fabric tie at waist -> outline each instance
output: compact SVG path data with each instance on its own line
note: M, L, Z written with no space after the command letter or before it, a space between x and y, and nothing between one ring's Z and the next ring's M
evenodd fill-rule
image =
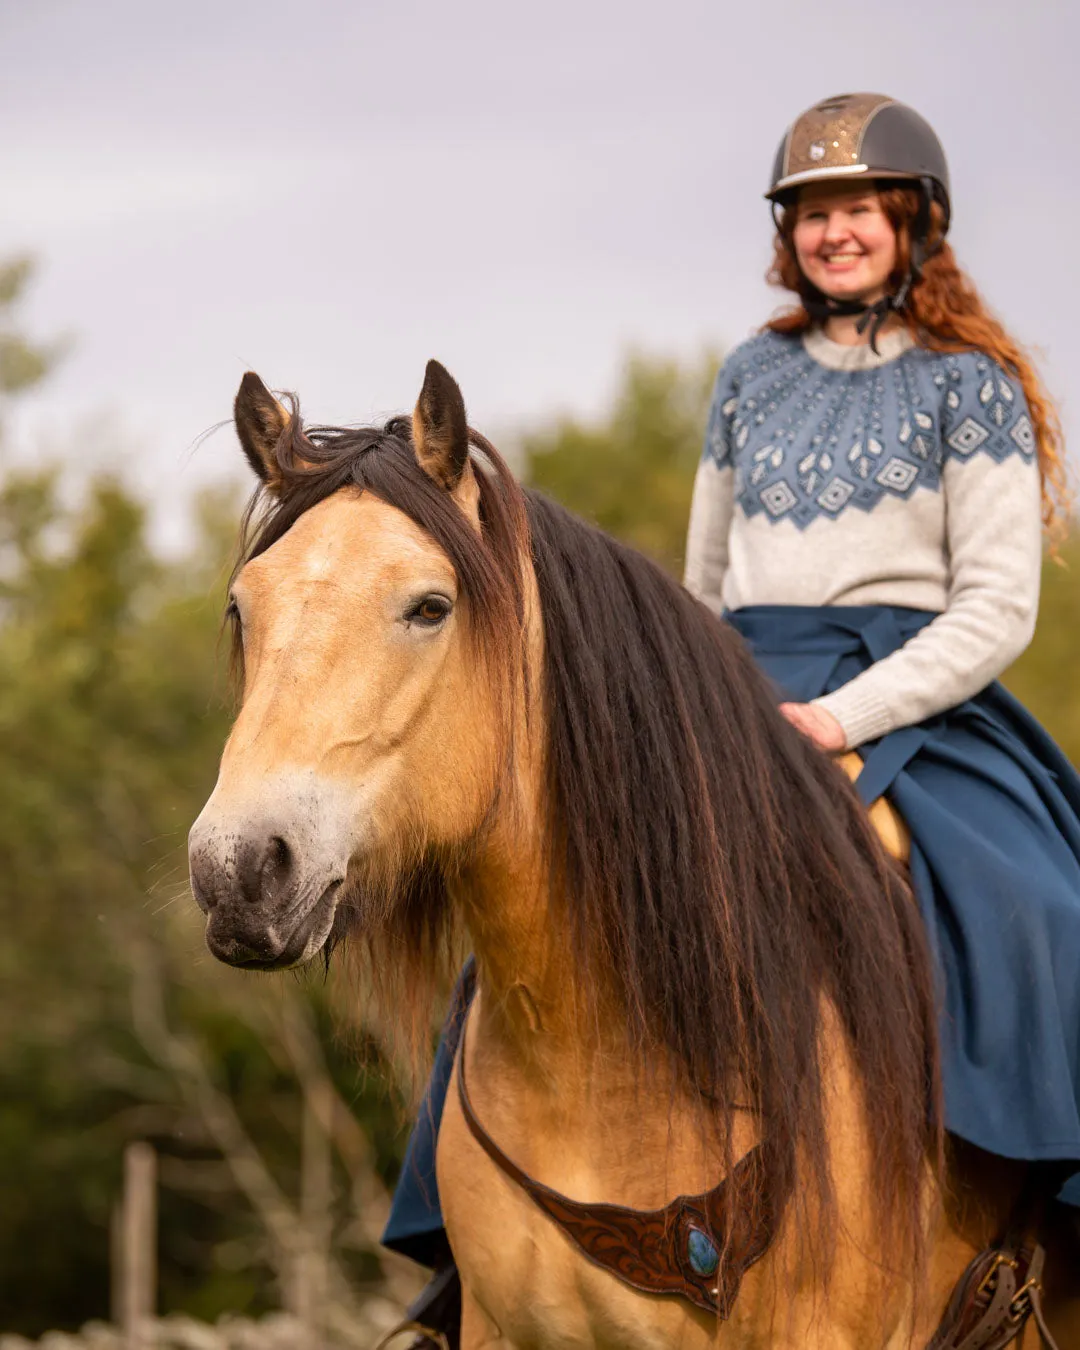
M845 682L870 665L892 654L937 616L925 611L883 606L835 607L754 606L727 613L724 618L747 640L756 658L788 700L806 702ZM867 807L891 786L900 772L924 746L930 734L927 726L906 727L862 748L864 764L854 787Z

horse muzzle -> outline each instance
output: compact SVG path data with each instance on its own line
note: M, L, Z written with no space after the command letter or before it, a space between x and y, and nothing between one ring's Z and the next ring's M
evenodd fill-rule
M219 960L237 967L270 970L302 964L322 950L333 928L339 894L345 878L349 856L325 812L309 807L285 819L278 813L268 817L263 811L237 816L223 811L212 797L189 834L190 885L196 902L207 917L205 936L209 951Z

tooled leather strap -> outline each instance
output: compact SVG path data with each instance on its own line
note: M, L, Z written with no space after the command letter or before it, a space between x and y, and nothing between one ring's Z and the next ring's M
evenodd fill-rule
M458 1093L463 1115L472 1135L496 1166L527 1194L592 1263L614 1274L620 1281L643 1292L679 1296L724 1320L730 1315L744 1273L767 1252L776 1235L776 1215L767 1209L756 1227L751 1224L745 1197L764 1193L765 1152L760 1144L738 1162L730 1176L707 1193L678 1197L659 1210L638 1210L606 1203L586 1204L570 1199L531 1177L507 1156L482 1126L469 1099L465 1077L465 1032L463 1028L457 1075ZM734 1205L730 1246L724 1249L727 1206Z

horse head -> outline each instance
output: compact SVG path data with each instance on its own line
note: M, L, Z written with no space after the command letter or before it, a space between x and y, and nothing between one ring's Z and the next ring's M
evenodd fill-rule
M307 961L349 926L344 911L389 904L391 895L417 895L462 843L476 833L490 807L502 760L503 740L490 695L499 679L484 667L475 614L478 600L488 616L515 603L482 553L480 479L470 460L470 436L460 389L442 366L431 361L412 420L396 418L381 433L308 433L253 373L245 375L235 402L235 425L244 451L261 484L262 521L232 581L228 603L242 669L242 700L213 793L191 830L189 846L192 891L207 917L206 940L213 955L235 966L278 968ZM391 504L405 495L408 512Z

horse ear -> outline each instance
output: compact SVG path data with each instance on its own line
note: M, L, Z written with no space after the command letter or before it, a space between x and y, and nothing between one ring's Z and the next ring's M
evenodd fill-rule
M464 403L459 387L447 370L438 361L430 360L427 364L424 383L412 419L414 447L419 464L431 478L451 492L458 488L469 462L469 436Z
M275 454L277 444L290 419L288 414L255 373L249 371L244 375L234 402L234 417L237 433L245 454L254 471L264 483L273 486L280 482L281 472Z

